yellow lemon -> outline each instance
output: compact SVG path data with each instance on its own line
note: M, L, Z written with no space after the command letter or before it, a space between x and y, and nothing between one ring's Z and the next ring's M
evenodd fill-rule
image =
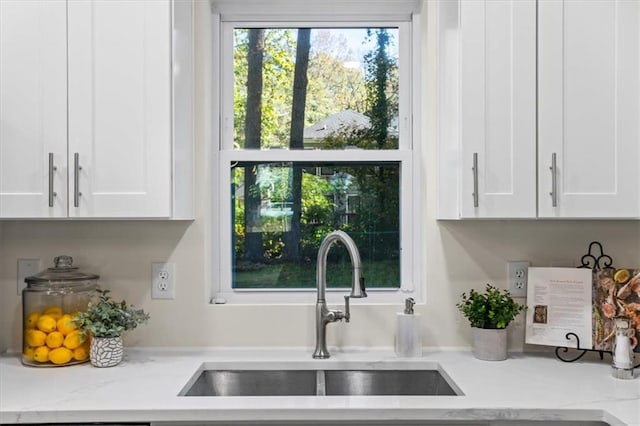
M67 348L72 350L78 348L85 340L83 335L80 330L74 330L67 335L64 340L63 345Z
M54 349L59 347L63 344L65 337L61 332L55 331L50 333L49 333L46 338L46 344L50 349Z
M82 361L86 360L89 356L89 352L88 345L83 345L73 350L73 358L78 361Z
M23 353L23 357L28 360L33 360L34 352L34 348L31 346L28 345L24 347Z
M43 315L41 316L40 316L37 322L37 328L42 331L46 333L49 333L56 330L56 320L52 317L49 315Z
M57 365L65 364L69 362L73 357L73 353L70 349L63 347L58 348L54 349L49 352L49 361Z
M619 269L614 275L614 280L618 283L622 284L628 281L630 277L630 272L626 269Z
M25 334L25 340L27 345L32 347L36 347L45 345L47 335L43 331L34 329L28 329Z
M67 314L64 314L57 322L57 330L61 332L65 336L76 329L76 326L72 319L71 315Z
M32 329L36 328L38 319L39 319L40 315L40 313L36 312L32 312L32 313L28 315L25 321L26 325L26 328Z
M47 308L43 311L43 315L48 315L50 316L56 320L60 318L63 314L63 311L61 307L57 306L51 306Z
M42 363L47 362L49 359L49 355L50 349L46 346L40 346L36 348L35 348L34 352L33 357L34 360Z

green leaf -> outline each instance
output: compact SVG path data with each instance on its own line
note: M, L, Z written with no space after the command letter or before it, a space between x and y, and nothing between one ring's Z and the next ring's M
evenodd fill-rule
M134 329L139 325L145 323L149 320L150 316L141 309L137 310L131 305L127 305L126 301L114 302L108 294L110 290L96 290L97 302L93 301L89 304L85 312L79 312L72 320L85 334L89 333L97 337L118 337L125 331Z
M491 329L501 329L506 328L511 321L524 309L524 306L516 303L507 290L501 291L487 283L484 293L480 293L473 289L467 294L462 292L461 301L455 305L464 315L469 321L472 327Z

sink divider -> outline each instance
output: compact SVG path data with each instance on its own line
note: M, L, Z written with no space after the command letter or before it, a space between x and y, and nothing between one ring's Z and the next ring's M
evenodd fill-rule
M325 374L324 370L317 370L316 373L316 396L326 396L326 385Z

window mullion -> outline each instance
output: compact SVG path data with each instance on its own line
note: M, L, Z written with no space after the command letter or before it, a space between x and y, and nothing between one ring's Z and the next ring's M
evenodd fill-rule
M409 160L412 154L412 150L358 150L355 149L351 150L225 150L221 151L221 156L222 164L229 164L236 161L273 162L347 162L351 163L370 162L403 162Z

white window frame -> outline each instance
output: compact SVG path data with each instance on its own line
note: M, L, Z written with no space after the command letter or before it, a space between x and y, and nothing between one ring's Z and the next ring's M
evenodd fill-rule
M420 75L420 2L412 0L386 0L381 2L357 0L277 0L267 5L257 0L212 0L213 56L213 96L212 115L214 122L212 138L212 193L213 219L211 237L211 303L256 304L286 304L315 303L315 289L232 289L231 218L231 176L228 165L235 161L286 162L331 162L398 161L401 167L400 188L400 255L401 288L367 288L368 298L360 300L358 304L396 304L407 296L423 302L423 289L420 282L423 253L420 237L423 212L420 194L425 185L419 180L424 174L420 172ZM399 31L400 92L399 97L399 149L393 150L233 150L233 27L247 28L336 27L397 27ZM342 302L345 289L327 289L327 302L333 304ZM327 14L327 10L344 12Z

